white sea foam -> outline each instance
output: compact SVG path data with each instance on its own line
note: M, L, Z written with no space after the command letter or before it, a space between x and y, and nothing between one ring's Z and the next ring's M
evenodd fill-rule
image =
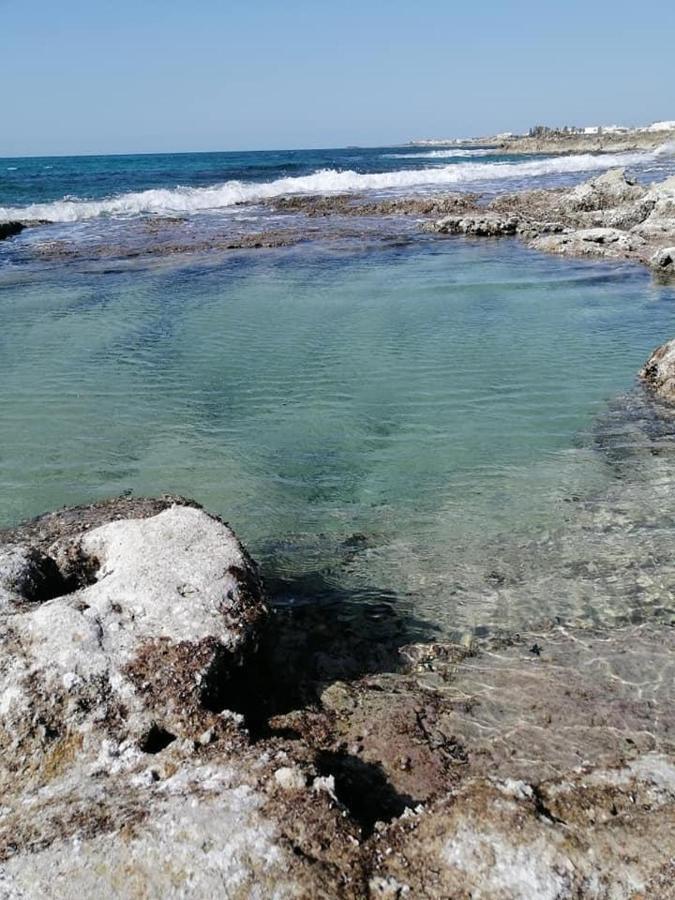
M529 160L524 162L464 163L428 168L403 170L379 173L362 173L325 169L306 176L284 178L262 183L231 181L205 188L182 187L131 192L100 200L83 200L68 198L55 202L18 207L0 207L0 221L23 220L48 220L54 222L69 222L91 219L101 216L124 217L147 214L187 214L226 208L239 203L253 203L291 194L330 194L366 191L393 191L409 188L417 189L455 186L489 181L597 171L649 161L655 155L648 152L599 155L581 155Z
M464 149L457 148L453 149L442 149L411 153L399 153L385 154L385 158L408 159L424 158L429 159L462 158L488 156L493 155L497 155L498 152L493 149Z
M664 144L655 151L655 155L659 158L668 158L675 157L675 141L671 141Z

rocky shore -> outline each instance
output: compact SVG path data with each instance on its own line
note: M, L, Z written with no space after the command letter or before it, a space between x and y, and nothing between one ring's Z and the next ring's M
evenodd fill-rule
M21 248L28 258L57 262L83 259L102 260L171 257L184 254L200 255L233 251L272 250L308 242L319 242L337 247L414 239L419 230L440 235L462 235L474 238L517 236L535 250L567 256L633 261L648 266L657 280L668 281L675 277L675 176L649 185L637 183L622 169L614 169L571 188L526 190L489 197L474 192L373 199L360 194L294 195L270 201L268 206L275 215L275 227L243 231L240 226L230 231L193 232L181 217L152 218L135 223L123 240L102 237L93 243L55 239L33 240ZM8 223L0 238L17 236L25 227L49 223Z
M0 534L0 741L0 893L1 897L431 897L540 898L673 896L675 841L675 715L672 700L675 629L651 620L609 629L554 627L474 644L403 644L401 623L392 620L376 628L328 609L270 610L255 564L226 524L185 499L166 497L155 500L113 500L88 507L65 509Z
M352 196L318 197L293 197L277 202L275 209L301 211L310 218L332 216L369 217L412 216L418 218L424 231L441 235L461 235L478 238L517 236L533 249L565 256L633 261L648 266L657 279L667 281L675 277L675 176L651 185L639 184L628 176L624 169L614 169L570 189L534 190L505 193L493 198L485 198L478 194L451 194L422 198L404 198L375 202ZM435 219L439 212L446 213Z
M535 137L525 136L516 136L495 142L494 147L507 153L575 153L628 152L646 150L654 150L670 142L675 141L675 131L650 131L637 129L624 132L600 131L599 133L587 134L554 132Z
M481 236L519 235L531 248L567 256L633 260L649 266L656 277L667 281L675 275L675 176L648 186L641 185L628 178L624 170L616 169L581 184L571 190L545 191L530 191L502 195L483 206L478 206L463 215L445 217L428 226L429 230L444 234L461 234Z
M437 148L455 147L471 149L475 147L508 153L521 154L608 153L654 150L675 140L675 129L664 127L656 129L633 129L619 130L598 128L591 133L555 129L543 130L537 134L509 134L474 138L462 140L452 140L432 139L411 141L405 146L414 147Z

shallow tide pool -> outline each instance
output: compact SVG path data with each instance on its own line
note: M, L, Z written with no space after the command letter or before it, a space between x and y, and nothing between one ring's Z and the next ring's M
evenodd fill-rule
M58 506L131 491L135 495L175 492L193 497L228 520L256 557L278 603L340 598L408 605L446 631L521 622L516 595L505 618L498 599L473 602L465 587L457 592L458 572L483 564L489 582L495 546L521 547L574 520L577 503L616 488L617 472L598 438L598 426L621 394L634 390L636 372L652 348L675 333L675 290L655 286L636 266L550 259L513 243L456 240L432 240L405 247L337 253L321 247L244 254L146 267L17 267L0 274L0 524L9 524Z

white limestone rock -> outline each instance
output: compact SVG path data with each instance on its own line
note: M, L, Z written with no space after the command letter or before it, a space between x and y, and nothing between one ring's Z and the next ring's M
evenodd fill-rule
M485 237L512 235L516 234L519 222L517 217L511 215L504 216L487 212L482 214L459 216L447 216L439 220L431 226L430 230L443 234L460 234Z
M255 645L257 630L267 615L256 568L228 525L194 506L174 504L147 518L126 518L57 538L46 548L37 542L14 542L0 547L0 703L6 715L4 738L0 744L23 744L39 755L41 742L32 725L37 715L48 732L89 735L100 731L139 741L154 728L184 736L207 727L210 711L225 706L228 671L236 668Z
M642 223L633 230L645 238L661 242L670 241L675 241L675 175L663 181L652 185L644 200L650 201L652 205L652 210Z
M650 258L649 265L655 276L661 280L668 281L675 278L675 246L663 247L656 251Z
M602 227L596 227L568 231L561 234L550 234L536 237L528 243L535 249L567 256L589 256L609 258L625 258L645 244L643 239L636 235L630 235L616 228Z
M562 208L569 212L577 212L603 210L616 207L616 206L638 200L646 194L646 189L627 176L625 169L620 168L611 170L577 186L565 197L561 204Z

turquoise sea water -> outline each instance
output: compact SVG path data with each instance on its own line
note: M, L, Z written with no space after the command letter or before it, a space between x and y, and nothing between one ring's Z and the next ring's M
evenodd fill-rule
M528 251L514 241L487 242L421 237L398 246L335 245L328 241L298 247L112 265L83 259L63 265L26 259L20 239L0 246L0 522L5 525L58 506L126 492L138 495L176 492L193 497L229 520L258 560L277 602L317 602L338 598L409 605L446 631L505 623L497 601L478 606L457 598L457 573L480 565L489 575L496 546L523 546L574 519L577 501L601 495L616 485L617 472L598 440L599 425L620 394L634 390L636 372L652 348L675 333L675 291L653 285L645 271L631 265L559 260ZM76 241L83 225L77 221L57 226ZM49 189L39 197L27 189L23 201L47 202ZM106 229L104 212L92 218L92 227ZM139 183L126 188L149 188L137 172Z

